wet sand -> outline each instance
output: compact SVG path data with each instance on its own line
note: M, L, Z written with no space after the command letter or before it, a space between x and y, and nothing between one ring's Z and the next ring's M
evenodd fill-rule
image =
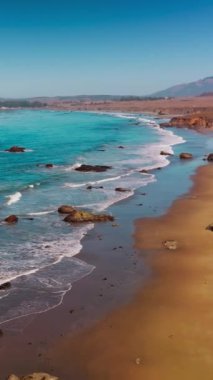
M213 195L213 166L211 164L199 169L194 179L194 185L190 194L176 201L166 215L156 218L149 218L137 221L135 234L136 246L143 258L152 267L152 275L146 285L129 304L112 313L94 327L90 328L74 337L65 336L48 353L50 359L54 364L55 374L60 373L62 380L67 379L86 380L112 380L117 379L130 380L202 380L212 380L213 370L213 233L206 230L206 226L213 222L212 199ZM167 250L161 243L168 239L175 239L178 243L178 248L174 251Z

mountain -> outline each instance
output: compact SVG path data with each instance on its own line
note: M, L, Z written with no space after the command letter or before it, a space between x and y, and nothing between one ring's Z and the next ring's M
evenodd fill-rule
M165 90L152 94L153 97L177 97L194 96L198 96L203 94L204 93L208 93L213 92L213 76L212 76L197 81L178 85L173 86Z

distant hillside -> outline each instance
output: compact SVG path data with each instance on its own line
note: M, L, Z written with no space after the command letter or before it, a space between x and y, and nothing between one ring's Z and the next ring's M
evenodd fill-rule
M194 82L182 84L171 87L167 89L153 94L152 96L157 97L177 97L194 96L198 96L207 93L213 92L213 75L212 77L208 77Z

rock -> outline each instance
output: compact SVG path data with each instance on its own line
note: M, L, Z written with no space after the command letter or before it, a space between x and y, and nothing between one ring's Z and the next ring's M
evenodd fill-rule
M119 149L124 149L124 146L118 146Z
M114 189L116 190L114 191L121 192L128 192L131 190L124 188L118 187Z
M168 152L162 151L161 150L160 155L162 155L169 156L167 155L172 156L172 154Z
M13 374L9 376L7 380L20 380L20 378Z
M112 168L111 166L101 165L88 165L82 164L82 165L74 169L77 171L86 172L92 172L90 171L97 172L105 172L107 170Z
M18 222L18 217L15 215L11 215L7 217L3 220L9 224L13 224Z
M213 223L209 224L206 228L206 230L212 231L213 233Z
M114 219L112 216L103 214L95 214L85 211L74 209L72 212L67 215L64 219L65 222L72 223L92 222L97 222L114 221Z
M142 173L147 174L149 173L148 170L144 169L143 169L138 172Z
M170 250L176 250L178 246L177 241L173 240L167 240L163 242L163 244L165 247L166 248Z
M49 168L53 168L53 164L52 163L48 163L44 165L46 166L44 167Z
M140 359L139 357L135 359L136 366L137 365L141 365L142 361L141 362L141 357Z
M63 205L59 207L58 210L59 213L66 214L72 213L75 209L74 207L67 205Z
M0 285L0 290L6 290L10 288L11 287L11 283L10 282L6 282Z
M59 378L48 374L46 373L34 373L23 377L22 376L20 380L59 380ZM11 380L10 378L7 380ZM13 379L15 380L15 378Z
M206 113L189 114L184 116L173 117L168 123L165 123L159 124L163 127L175 127L182 128L186 127L194 129L205 128L211 128L213 127L213 123L212 116L210 113L206 112Z
M179 156L180 159L192 159L193 157L194 156L190 153L181 153Z
M103 186L96 186L88 185L87 188L87 190L98 189L103 189Z
M210 153L207 157L207 159L209 162L213 162L213 153Z
M15 146L14 146L10 147L10 148L5 150L5 151L13 153L16 153L25 152L25 148L23 147Z

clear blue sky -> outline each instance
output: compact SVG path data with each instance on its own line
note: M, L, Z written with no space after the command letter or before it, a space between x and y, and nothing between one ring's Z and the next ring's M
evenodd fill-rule
M213 75L213 0L172 0L168 1L136 0L35 0L11 0L0 4L0 97L18 97L48 95L99 94L135 94L139 95L148 94L177 83L194 80L207 76Z

